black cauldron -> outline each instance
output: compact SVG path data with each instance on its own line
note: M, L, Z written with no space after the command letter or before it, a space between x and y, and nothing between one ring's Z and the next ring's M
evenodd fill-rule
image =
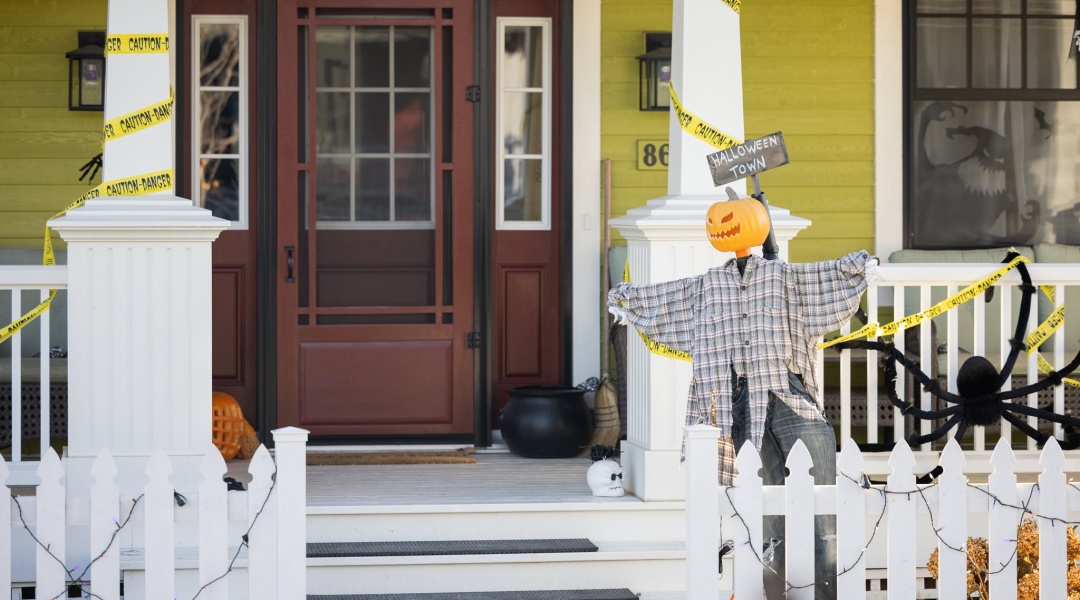
M587 447L592 435L592 416L584 398L585 391L577 388L562 386L539 385L518 387L509 390L509 402L503 410L500 418L502 437L511 451L525 458L566 458L576 456Z

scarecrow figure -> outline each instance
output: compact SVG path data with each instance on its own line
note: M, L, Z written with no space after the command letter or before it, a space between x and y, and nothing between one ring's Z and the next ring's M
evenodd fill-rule
M815 484L835 484L835 433L818 406L819 383L815 379L816 341L821 335L839 328L855 313L868 283L877 280L877 260L862 250L835 260L797 265L750 255L750 248L763 244L770 231L768 211L754 198L742 198L715 203L708 211L706 226L710 242L718 251L734 252L737 257L698 276L654 284L620 283L609 292L607 305L620 321L630 323L653 340L690 354L693 359L693 375L690 386L685 424L707 424L720 428L719 480L724 486L733 484L735 450L749 439L761 455L765 485L783 485L786 457L796 440L803 440L813 459ZM835 598L835 516L820 516L816 517L817 569L816 598ZM766 569L766 586L769 598L779 598L788 587L783 577L783 517L765 517L764 538L773 542L765 554L772 557Z

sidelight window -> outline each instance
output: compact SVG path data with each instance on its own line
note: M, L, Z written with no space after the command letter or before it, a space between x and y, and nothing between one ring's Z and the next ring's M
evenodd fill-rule
M197 15L192 18L194 40L192 46L192 128L193 192L195 203L212 211L213 215L231 221L233 229L248 229L248 106L246 16L213 16Z

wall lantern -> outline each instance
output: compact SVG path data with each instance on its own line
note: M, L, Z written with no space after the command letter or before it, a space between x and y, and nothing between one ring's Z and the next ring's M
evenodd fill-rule
M100 111L104 109L105 63L104 50L106 35L105 31L79 31L78 36L79 47L66 53L69 63L69 110L95 110Z
M671 74L671 33L661 32L645 33L645 53L636 57L639 61L639 108L643 111L667 111L670 107L669 85Z

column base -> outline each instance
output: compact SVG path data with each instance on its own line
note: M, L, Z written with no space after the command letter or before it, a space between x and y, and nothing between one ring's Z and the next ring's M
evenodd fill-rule
M683 472L681 449L650 450L630 441L624 441L621 445L621 463L623 468L624 486L628 492L644 501L681 501L685 499L685 476Z

